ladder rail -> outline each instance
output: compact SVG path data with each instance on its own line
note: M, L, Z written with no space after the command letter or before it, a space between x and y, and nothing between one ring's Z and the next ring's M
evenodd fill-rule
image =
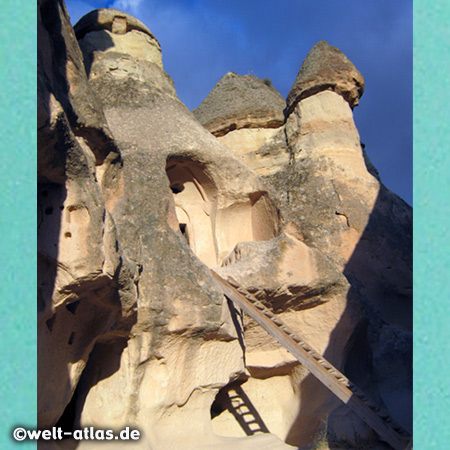
M285 348L323 384L344 403L348 406L377 433L396 450L404 450L409 441L409 435L386 414L381 415L381 410L375 405L342 373L318 353L313 350L302 338L293 332L274 314L252 295L240 287L237 282L225 280L212 270L212 275L217 282L225 296L254 320L270 335L274 338Z

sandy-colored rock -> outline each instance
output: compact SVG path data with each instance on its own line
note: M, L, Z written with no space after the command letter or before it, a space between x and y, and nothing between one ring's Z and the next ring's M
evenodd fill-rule
M226 394L228 387L216 398L216 409L220 414L213 419L213 428L219 435L234 436L241 436L244 430L236 424L236 417L250 409L260 428L264 426L291 445L302 446L310 444L322 430L324 418L341 403L287 352L283 350L252 321L246 319L244 325L245 333L244 340L246 348L246 365L251 377L236 389L236 385L230 387L234 390ZM336 298L315 308L299 311L290 310L277 314L290 328L303 337L308 342L314 342L315 348L337 367L343 367L344 357L340 343L347 341L355 325L355 320L344 296ZM237 403L246 405L241 412L230 406L229 402L235 401L234 396Z
M193 113L198 120L212 133L216 136L222 136L231 131L243 128L276 128L283 124L285 103L281 95L270 85L252 75L241 76L230 71L221 78L208 95Z
M144 24L136 18L122 11L111 8L106 8L102 9L96 9L90 12L81 18L74 27L75 33L78 40L82 39L87 32L104 31L109 31L115 34L125 34L134 30L141 32L147 35L157 42L156 38Z
M400 324L408 329L410 325L410 314L406 314L401 318L399 312L410 311L411 279L411 210L403 201L390 192L368 171L348 104L335 93L326 91L300 101L288 120L286 128L290 148L294 155L294 163L272 179L274 186L283 186L284 197L289 205L289 213L299 225L306 242L312 243L339 264L347 278L352 282L356 279L364 279L364 286L358 287L364 297L374 304L385 321ZM382 291L389 291L397 300L386 301ZM311 192L319 192L320 196L313 199ZM396 268L393 272L386 267Z
M409 335L411 324L411 208L383 186L379 176L361 145L359 135L354 123L352 111L363 91L365 81L349 60L337 49L321 41L314 46L304 63L288 97L287 121L274 134L260 140L251 148L252 135L246 130L235 130L220 138L273 186L285 218L295 224L305 243L318 249L336 264L350 284L348 313L352 319L349 331L359 320L361 325L355 328L347 347L347 352L341 361L349 377L381 405L385 404L395 419L407 428L411 428L411 396L399 385L411 386L411 341ZM349 443L356 433L368 440L374 439L372 431L347 414L347 418L339 421L339 431L345 431ZM383 349L396 348L397 360L389 362L391 380L374 374L379 370L385 370L386 366L375 355ZM264 334L255 327L246 330L246 339L264 345ZM396 345L397 339L385 339L380 331L386 327L394 333L400 333L402 346ZM319 323L318 307L310 310L313 323ZM321 347L318 336L310 336L310 345ZM358 366L363 354L370 361L369 365ZM308 387L303 384L303 398L308 398ZM334 430L329 429L330 436L337 436ZM341 322L339 315L332 319ZM296 436L303 442L301 435L303 431ZM310 409L310 418L315 416Z
M338 48L331 46L325 41L321 41L314 45L304 61L295 81L287 98L287 113L290 114L300 100L325 90L331 90L343 96L352 108L358 104L359 100L363 93L365 85L363 77L353 64Z
M321 252L309 247L294 236L284 232L277 237L262 243L240 242L223 262L223 266L216 271L225 279L229 276L238 281L241 286L260 297L276 314L291 308L298 310L303 310L325 302L347 287L345 279L336 267Z
M286 232L275 238L263 243L240 243L224 262L224 266L216 271L224 277L230 276L246 289L252 292L283 320L295 332L302 337L336 366L342 367L345 357L342 347L337 343L348 341L358 319L355 308L348 303L349 285L337 267L320 252L307 246L292 235ZM244 318L245 363L251 377L239 387L249 399L251 405L267 428L292 445L308 445L320 429L322 422L332 409L339 405L339 401L304 369L288 352L283 349L252 320ZM217 397L224 411L213 421L217 434L239 436L242 431L236 424L236 412L230 407L224 408L224 400Z
M78 137L89 141L89 146L95 157L96 165L101 164L109 153L116 150L99 101L88 84L82 56L72 28L63 1L41 0L38 4L38 73L37 92L38 144L40 149L37 160L39 181L61 182L64 175L62 158L68 147L70 138L64 130L63 120L67 120ZM65 119L59 118L62 110L65 114Z
M329 439L355 441L357 433L369 442L374 434L354 416L343 411L335 397L249 318L239 316L211 277L210 266L225 276L230 275L275 311L287 325L364 389L376 401L407 424L410 395L409 238L410 209L381 185L361 148L351 109L361 92L361 80L340 52L320 44L311 52L292 91L290 115L284 120L284 102L275 90L256 77L227 74L193 115L178 99L171 77L164 72L159 44L148 28L133 17L116 10L95 10L76 25L79 48L60 0L43 0L39 5L39 183L38 403L39 425L47 428L57 424L69 429L90 425L100 428L137 427L143 438L129 448L160 450L171 448L193 449L307 448L328 431ZM39 443L39 448L97 448L97 442ZM334 85L327 85L321 54L332 61ZM106 443L104 448L122 448L122 443ZM308 84L315 72L318 84Z
M300 134L294 145L298 148L299 158L306 158L305 154L312 155L318 159L322 157L329 159L336 168L330 166L330 177L336 169L347 172L349 177L365 179L367 185L372 178L368 173L362 153L359 134L356 128L350 106L341 96L331 91L324 91L300 101L286 129L299 128ZM372 181L374 185L379 184Z
M227 133L226 135L218 137L219 140L235 153L245 159L246 155L257 150L265 144L267 140L271 139L280 130L277 128L241 128Z
M114 223L105 206L101 188L96 177L97 168L108 166L112 159L119 159L118 150L113 141L100 103L88 84L81 53L62 2L38 1L38 32L40 49L38 56L38 312L38 425L45 428L54 425L63 413L73 394L96 340L105 334L126 334L133 319L133 300L123 298L119 293L119 286L125 286L130 280L123 276L125 267L121 260Z
M285 102L277 91L265 80L259 79L251 75L241 76L230 72L221 78L198 108L192 111L196 118L225 145L237 155L241 157L246 164L261 175L268 175L276 171L278 166L287 164L289 160L289 152L283 148L279 153L277 162L275 162L275 151L268 152L262 148L269 143L273 145L272 141L276 141L275 147L280 148L279 141L285 142L284 130L282 126L285 120L284 114Z
M248 152L242 157L246 163L250 167L261 176L266 177L274 175L291 164L292 154L287 144L285 131L285 127L283 126L277 129L273 135L266 136L267 138L258 149ZM237 138L231 147L234 152L240 147ZM238 132L233 132L226 135L231 137Z
M213 434L209 410L219 389L246 373L240 332L235 326L227 303L213 282L206 265L215 266L241 241L263 241L279 234L279 215L262 182L231 152L202 127L179 101L170 79L153 56L154 46L140 46L140 52L148 51L149 57L135 51L135 28L120 34L113 51L104 50L101 44L115 33L92 25L84 28L80 44L84 54L91 87L101 99L105 115L121 153L121 165L114 164L100 171L102 196L115 224L122 257L134 271L133 290L126 292L137 301L137 318L129 333L122 336L107 335L96 340L95 345L87 348L83 367L79 368L70 406L74 411L74 426L118 427L125 422L139 427L144 436L142 445L162 449L182 443L183 448L197 448L210 442L222 446L224 441ZM266 436L276 449L287 447L275 438ZM240 223L239 229L231 225Z
M74 29L76 36L85 55L90 55L89 57L85 56L85 61L89 62L92 52L96 51L127 54L144 61L154 63L162 68L161 45L147 27L134 17L130 15L114 9L97 9L84 16L76 25ZM109 68L126 77L126 69L118 66ZM89 63L86 68L89 72Z

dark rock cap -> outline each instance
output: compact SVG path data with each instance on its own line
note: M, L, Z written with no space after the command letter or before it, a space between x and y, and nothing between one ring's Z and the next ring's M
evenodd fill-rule
M295 81L287 98L287 113L290 114L300 100L325 90L332 90L344 97L352 108L358 104L359 99L362 95L364 91L364 79L362 75L353 64L338 48L331 46L325 41L320 41L314 45L304 61Z
M284 114L285 102L281 94L266 81L251 75L242 76L232 72L228 72L218 82L196 110L192 111L196 118L212 133L217 136L221 136L234 129L259 127L274 128L281 126L284 122Z
M93 31L107 30L119 34L124 34L134 29L142 32L148 35L157 42L158 42L154 35L151 32L143 23L134 17L124 12L110 8L101 8L90 12L84 16L75 24L74 29L76 36L78 40L82 39L86 33Z

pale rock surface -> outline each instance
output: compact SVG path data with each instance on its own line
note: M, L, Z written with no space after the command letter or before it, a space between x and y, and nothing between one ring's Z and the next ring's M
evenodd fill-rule
M208 95L193 113L196 118L212 133L216 136L222 136L231 131L246 128L277 128L283 124L285 103L281 95L270 85L252 75L241 76L230 71L221 78Z
M197 448L209 442L220 447L225 441L213 434L210 408L219 389L246 374L240 331L235 325L226 302L212 280L206 265L218 266L240 241L259 242L279 235L280 217L261 180L199 124L177 98L171 79L162 69L159 59L154 57L155 44L146 38L146 29L113 27L116 17L132 22L127 16L114 11L109 15L100 11L95 16L103 18L100 25L77 26L91 89L101 98L104 113L121 154L112 165L98 170L98 180L104 206L114 223L123 261L128 261L130 284L121 290L137 303L136 314L129 330L121 335L107 334L85 349L82 366L71 380L72 390L64 389L66 402L74 395L63 419L69 421L69 410L73 412L74 426L118 427L125 423L139 427L144 435L141 445L162 450L183 441L183 448ZM272 435L257 438L268 443L268 448L288 448ZM229 441L248 449L246 441ZM136 37L144 43L136 53Z
M287 231L275 238L258 245L240 242L224 262L224 266L216 271L224 277L230 276L246 289L252 292L272 310L296 333L338 367L342 367L344 359L341 343L348 341L359 315L347 300L349 285L336 266L320 252L307 246ZM294 358L271 338L252 320L244 317L245 362L251 377L241 387L268 430L275 433L292 445L306 445L311 442L322 425L322 421L339 403L328 390L304 370ZM217 433L229 435L243 431L237 428L233 411L229 408L213 421Z
M306 242L316 246L340 265L344 273L351 281L364 280L363 286L358 286L362 295L375 306L383 320L410 329L411 295L411 209L406 203L390 192L368 171L348 104L336 93L326 91L300 101L286 123L289 146L293 154L293 164L272 177L273 186L279 187L282 198L290 205L288 215L298 223ZM389 292L392 300L387 300L382 292ZM318 193L315 199L310 195L312 191Z
M98 100L88 84L81 53L62 2L41 0L38 4L38 130L38 349L38 426L48 428L55 424L61 415L74 392L89 355L97 340L108 334L112 337L127 333L134 316L134 300L119 294L119 289L128 285L129 279L123 276L126 269L122 262L113 220L105 207L102 191L96 178L97 168L106 167L119 155Z
M246 163L261 176L265 177L275 174L287 166L291 165L293 155L288 147L286 136L286 132L285 125L275 130L273 134L263 134L259 135L266 138L259 148L253 150L246 153L243 158ZM239 141L233 138L233 144L232 151L239 149ZM231 138L239 132L235 131L219 139L223 140L229 137Z
M259 174L267 175L273 173L274 167L274 155L272 151L269 158L265 158L265 154L258 151L268 142L274 138L278 139L280 128L285 120L284 114L285 102L277 90L266 81L257 78L252 75L241 76L230 72L221 78L197 109L192 111L196 118L225 145L244 160L244 162ZM279 158L282 163L287 163L289 156L288 152L283 152Z
M337 48L329 45L326 41L321 41L315 44L305 59L299 72L292 88L287 97L287 103L288 115L292 112L298 102L305 98L325 90L331 90L342 96L349 104L351 108L358 105L359 99L362 95L365 87L364 78L349 59Z
M239 284L250 292L255 292L276 313L289 309L302 310L316 306L327 301L338 293L346 290L347 282L337 268L320 252L308 246L289 233L284 232L277 237L266 241L262 244L247 242L240 242L223 262L223 267L216 271L224 278L230 276L239 282Z
M261 421L271 433L275 433L289 444L297 446L309 445L315 438L316 434L323 429L323 419L341 403L287 352L279 347L265 332L250 319L245 318L244 322L246 355L246 366L251 376L241 387L247 399L245 403L258 412ZM342 369L344 357L342 350L341 343L348 340L355 326L355 320L348 308L344 296L337 296L330 301L319 306L301 311L289 311L277 314L294 332L302 337L337 367ZM229 407L213 420L214 429L217 434L240 436L243 430L236 426L235 415ZM238 398L243 398L242 393ZM224 406L223 400L220 404Z
M279 132L278 128L267 128L262 127L258 128L243 128L234 130L229 132L223 136L219 136L218 139L230 149L240 156L246 161L247 154L254 152L266 143L266 141L274 137Z
M352 108L357 105L364 88L364 79L342 52L324 42L319 42L313 48L305 60L288 97L286 122L258 148L242 154L239 137L243 148L248 148L249 133L245 130L232 131L220 139L228 141L230 147L273 186L283 214L286 219L296 225L300 238L304 243L319 250L335 263L350 284L345 314L334 318L337 329L345 316L350 317L349 330L358 322L341 361L349 377L381 405L387 406L393 418L411 431L411 313L412 303L411 260L412 216L410 207L381 184L379 175L362 148L359 135L353 120ZM339 427L330 416L330 437L338 439L335 430L343 431L338 438L351 442L355 435L371 441L374 434L350 414L346 413L346 420L339 419ZM257 333L256 338L250 339L251 331L246 330L246 338L260 344L265 341L261 333ZM309 310L313 324L322 323L314 315L325 305ZM319 336L310 336L307 341L314 347L321 348ZM238 254L247 244L239 244L235 250ZM248 282L248 287L257 293L259 288ZM395 362L388 355L391 351L398 356ZM307 398L308 390L303 387L303 398Z
M102 443L102 448L191 449L309 448L327 428L331 440L373 439L373 433L339 406L337 399L250 319L241 317L224 297L210 275L209 267L234 278L256 295L319 352L346 374L406 424L410 396L408 358L411 339L409 325L410 280L409 239L410 213L408 206L382 186L361 149L351 110L362 92L363 80L340 52L321 44L309 55L288 99L291 113L285 121L283 100L275 90L256 78L228 73L210 98L194 113L218 138L209 133L178 99L171 79L163 70L159 43L145 25L118 10L95 10L75 25L79 48L61 0L42 0L39 4L38 115L39 244L38 343L38 418L40 427L60 425L69 429L90 425L100 428L138 427L144 437L137 443ZM99 448L96 442L39 443L39 448ZM235 402L243 398L256 422L246 424L245 413ZM331 59L334 81L329 82L320 54ZM308 84L312 73L321 81L316 85Z
M106 53L121 54L127 54L142 61L146 61L156 64L162 69L162 57L160 44L148 28L141 22L134 17L117 10L111 8L107 9L97 9L82 17L75 27L76 38L82 42L81 46L84 52L88 71L90 70L89 62L92 57L92 52L99 51ZM128 72L125 67L111 67L110 70L115 70L124 77L128 76Z

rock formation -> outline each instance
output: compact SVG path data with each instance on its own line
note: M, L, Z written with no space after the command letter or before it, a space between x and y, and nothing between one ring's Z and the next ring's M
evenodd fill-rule
M243 158L246 163L259 173L270 173L276 163L273 151L268 161L258 151L265 143L275 136L279 137L279 132L285 120L284 113L286 103L282 96L269 83L250 75L241 76L230 72L222 78L193 113L200 122L223 143L235 153ZM279 164L285 162L286 155L277 155L280 160Z
M132 16L113 9L92 10L72 29L62 0L38 1L38 180L39 184L38 263L38 426L47 428L58 424L68 429L90 425L100 428L138 427L143 436L132 448L152 449L305 448L326 431L330 441L375 442L377 436L249 318L239 316L211 277L209 268L233 278L260 299L390 413L402 425L410 430L411 398L410 348L411 340L411 209L381 184L362 149L351 111L365 86L361 75L340 51L323 42L316 45L303 64L286 103L274 88L252 76L227 73L193 114L179 101L171 78L163 70L160 44L147 27ZM98 448L99 442L66 442L40 443L40 448ZM254 418L254 425L245 424L245 413Z
M411 252L412 226L411 208L382 184L376 171L361 146L359 136L353 120L352 107L356 105L363 90L364 80L350 61L337 49L319 41L307 56L288 96L285 124L274 131L260 147L242 156L246 163L261 175L273 189L272 193L286 221L295 225L302 237L303 243L318 250L331 259L350 284L345 312L339 320L328 319L335 340L346 339L338 334L339 327L346 315L361 314L352 336L346 345L345 368L352 380L387 406L398 422L411 430L411 382L412 256ZM345 408L341 408L330 416L329 431L339 439L346 427L338 417ZM256 290L262 288L251 281L242 267L239 273L229 272L239 281ZM238 131L232 131L219 138L238 154L239 139L224 139ZM310 321L315 324L323 322L318 313L323 306L310 311L317 318ZM309 339L313 346L321 348L312 335ZM209 118L212 122L213 105L209 104ZM246 258L244 266L249 266L252 256ZM396 348L396 361L392 359L392 349ZM332 428L333 423L339 424L335 433ZM374 390L374 377L379 381ZM218 120L222 114L218 108ZM306 336L304 324L301 329Z
M287 97L287 106L288 114L290 114L300 100L325 90L330 90L339 94L347 101L352 109L359 104L359 99L363 94L365 85L363 77L350 60L337 48L329 45L326 41L319 41L311 50L304 61L299 72L292 88Z

